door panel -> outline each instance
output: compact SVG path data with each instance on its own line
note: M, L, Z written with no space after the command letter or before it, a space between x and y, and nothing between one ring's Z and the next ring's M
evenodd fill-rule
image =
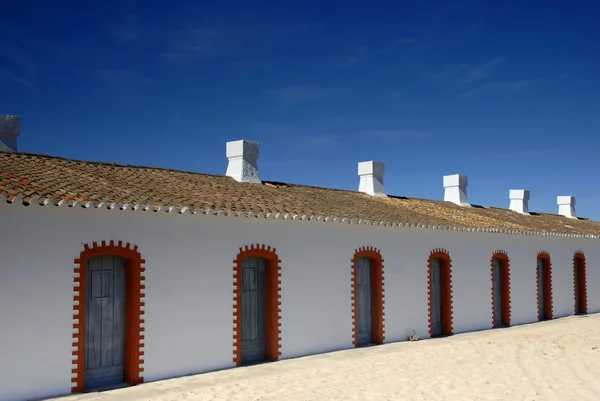
M545 311L545 300L546 298L544 282L545 282L544 269L544 261L542 258L538 258L538 267L537 265L538 273L538 309L540 320L546 320Z
M441 260L435 258L431 260L431 275L430 279L431 299L432 336L438 336L442 334L442 316L441 293Z
M493 267L494 271L493 273L494 281L494 323L496 327L502 327L502 305L503 301L502 296L502 286L501 261L498 259L494 259L494 263Z
M110 256L91 257L87 262L86 303L85 364L84 379L84 388L89 389L123 383L124 363L125 331L125 267L126 261L122 258Z
M579 259L575 259L574 273L574 277L575 305L575 312L577 313L581 313L580 290L580 261Z
M241 347L241 363L245 365L263 362L266 360L266 288L265 263L264 259L251 257L247 258L242 261L242 287L241 308L242 314L241 318L242 322L241 338L242 342Z
M372 343L372 312L371 269L371 260L368 258L359 258L356 263L356 288L357 294L358 336L358 345L364 345Z

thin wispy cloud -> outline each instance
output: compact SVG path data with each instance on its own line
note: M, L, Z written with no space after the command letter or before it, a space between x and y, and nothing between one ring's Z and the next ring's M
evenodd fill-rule
M566 78L570 75L566 74L559 74L561 75L539 78L518 80L494 82L484 84L474 88L469 89L459 94L459 97L473 97L487 93L496 93L512 95L519 91L532 86L550 82Z
M271 70L275 67L271 62L259 60L238 60L227 63L227 66L232 69L239 70L249 71L262 70Z
M387 130L369 130L358 133L357 132L357 136L365 136L378 138L385 139L423 139L432 137L434 135L431 133L417 130L403 129L389 129Z
M358 138L369 138L372 140L396 141L401 140L418 140L430 138L434 136L434 134L422 131L414 130L393 129L387 130L370 130L362 131L351 134L333 133L328 130L321 129L319 135L314 135L320 131L312 131L312 134L303 137L303 141L308 145L319 146L330 146L334 145L339 146L355 143Z
M346 56L342 56L328 57L322 60L318 59L313 64L318 68L342 68L354 66L364 61L365 56L361 55L360 56L354 55L350 55Z
M350 67L359 64L363 64L373 58L373 50L364 45L352 45L345 48L338 54L320 61L316 64L322 65L329 68Z
M360 61L361 60L357 57L348 57L340 62L338 65L342 67L344 67L354 65Z
M231 50L232 45L228 38L229 29L224 25L208 25L187 30L182 30L169 33L170 37L167 40L164 51L158 55L163 58L173 60L205 58L216 57L228 54Z
M132 86L147 86L154 83L154 79L152 78L140 76L135 69L99 69L92 71L92 75L96 78L107 83L111 83L116 85L120 85L125 82Z
M290 85L271 91L271 92L275 99L283 103L289 104L293 104L319 100L338 95L344 91L340 88L327 87L311 85Z
M25 86L33 86L33 82L9 68L4 66L0 66L0 80L14 83Z
M224 133L232 137L241 136L250 136L258 138L270 138L267 140L280 140L288 141L295 144L302 144L310 146L318 146L341 145L345 143L350 143L355 140L349 132L347 125L355 122L339 117L332 117L332 118L314 123L302 121L288 121L284 120L260 121L246 123L242 125L226 126L221 127Z
M482 65L470 68L466 71L466 76L459 81L463 84L469 84L478 81L483 80L489 77L495 67L505 61L505 59L501 57L496 58L492 59Z
M111 91L116 95L122 97L147 97L141 93L147 88L150 88L155 83L155 79L141 75L137 69L130 68L132 69L96 69L91 71L91 77L101 83L100 88Z
M198 117L194 116L185 116L179 113L175 113L173 116L171 121L172 125L180 127L185 127L194 126L198 125L199 122Z
M30 60L27 56L24 51L16 47L8 45L0 45L0 63L4 65L0 65L0 79L22 85L29 86L33 86L38 70L37 64Z
M496 67L505 62L504 57L495 57L485 62L476 65L468 64L454 64L446 66L440 71L435 72L431 75L435 81L448 85L458 85L460 86L472 84L490 78L495 71Z
M452 64L444 67L440 70L436 70L432 72L430 72L429 77L434 81L438 83L449 84L454 84L461 79L461 75L464 78L465 71L467 71L469 67L467 64Z
M401 51L403 55L408 56L408 55L413 56L415 52L431 47L431 44L423 42L423 41L411 36L404 36L395 38L388 43L384 44L384 46L376 51L376 53L388 55L389 54L396 54Z
M472 154L466 157L469 161L485 160L511 160L518 159L522 160L527 159L535 159L543 157L549 157L556 156L561 152L557 149L547 148L539 148L535 149L518 150L505 152L487 152L484 154Z
M393 41L397 44L414 44L416 41L417 40L413 37L399 37L401 38L397 38Z
M328 136L322 135L324 136L309 136L304 138L304 142L305 141L307 145L316 146L326 146L333 145L339 143L339 138L337 138L332 136Z
M134 22L129 24L119 25L114 25L109 27L108 29L111 36L116 39L119 43L126 44L132 43L137 44L141 44L141 33L140 26Z

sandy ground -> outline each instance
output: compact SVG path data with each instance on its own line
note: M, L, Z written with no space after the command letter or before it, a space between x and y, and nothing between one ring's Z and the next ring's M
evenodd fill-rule
M107 392L84 394L60 398L60 401L126 401L261 400L362 400L554 400L567 401L600 400L600 314L580 317L571 317L529 325L456 335L448 338L397 343L374 347L349 350L314 356L151 383Z

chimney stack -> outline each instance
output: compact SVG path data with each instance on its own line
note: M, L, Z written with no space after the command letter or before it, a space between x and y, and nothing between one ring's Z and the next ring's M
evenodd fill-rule
M374 161L358 162L358 174L360 178L359 185L359 191L373 196L382 197L387 197L385 192L383 180L384 172L384 163Z
M528 202L530 198L530 191L526 190L510 190L509 193L510 200L510 204L509 209L516 212L523 214L529 215Z
M17 139L20 133L20 117L11 115L0 114L0 151L17 151Z
M557 202L559 209L558 214L572 219L576 219L575 204L576 206L576 198L573 196L557 196Z
M259 156L259 143L245 140L239 140L226 143L226 155L229 160L226 175L233 178L239 182L261 183L261 181L257 165L257 160Z
M443 182L445 190L444 201L452 202L460 206L469 206L467 194L468 179L466 175L457 174L453 175L443 176Z

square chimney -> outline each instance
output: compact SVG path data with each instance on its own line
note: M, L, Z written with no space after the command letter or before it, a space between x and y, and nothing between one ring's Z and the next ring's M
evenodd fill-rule
M448 175L443 177L443 184L445 189L444 200L445 201L451 202L461 206L470 206L467 195L468 178L466 175L456 174L454 175Z
M529 215L528 202L530 198L530 191L526 190L510 190L509 193L510 200L510 204L509 209L516 212L523 214Z
M572 219L577 219L575 210L576 200L575 196L557 196L557 202L559 209L558 214Z
M239 182L261 183L261 181L257 165L257 160L259 156L259 143L246 140L239 140L226 143L226 155L229 160L226 175L233 178Z
M0 151L12 151L16 152L18 150L17 143L17 139L20 134L20 117L12 115L0 114Z
M385 192L383 180L384 172L384 163L374 161L358 162L358 174L360 178L359 185L359 192L367 193L372 196L383 197L387 197Z

